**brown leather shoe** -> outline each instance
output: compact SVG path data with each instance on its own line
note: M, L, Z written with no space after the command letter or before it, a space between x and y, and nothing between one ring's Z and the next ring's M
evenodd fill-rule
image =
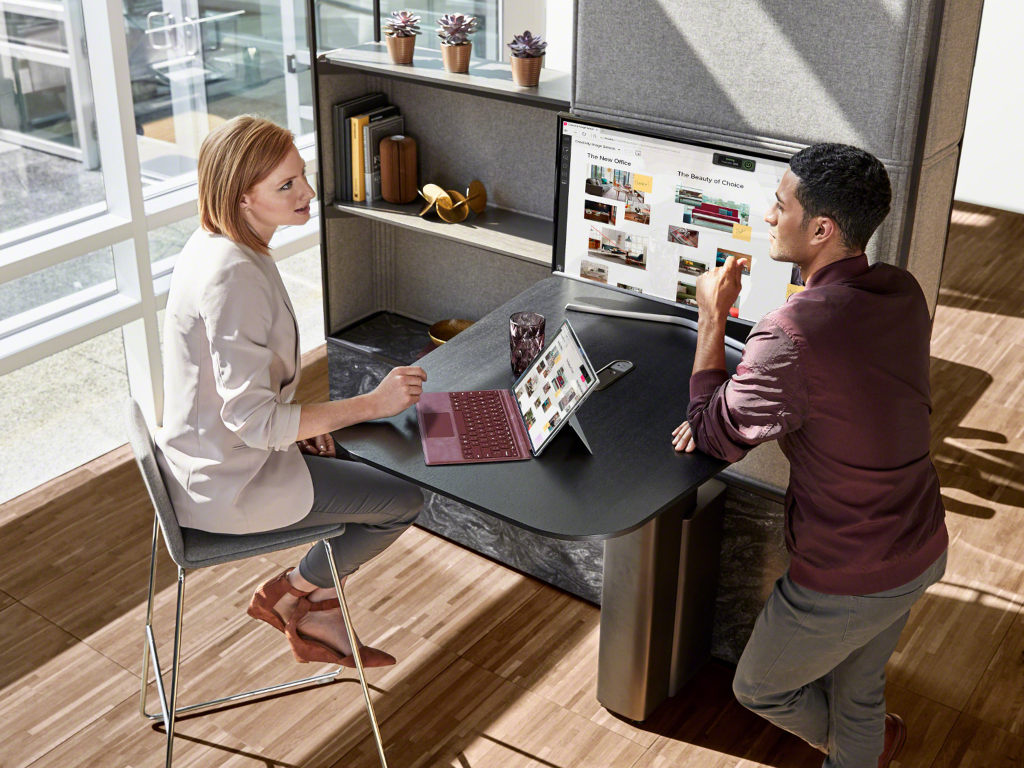
M353 655L343 656L335 649L319 641L304 635L299 631L299 625L309 612L314 612L338 609L340 604L337 598L313 603L303 596L284 630L295 658L299 663L316 662L335 664L350 668L357 666ZM360 646L360 657L364 668L370 668L394 665L397 660L386 652L366 646Z
M878 768L887 768L890 764L899 754L906 740L907 732L906 725L900 716L893 714L885 714L885 734L883 751L878 760Z
M282 617L273 608L286 593L301 598L307 596L309 592L299 590L292 586L287 577L294 568L289 568L280 574L265 582L257 588L247 610L247 614L252 617L266 622L281 632L285 631L286 624Z

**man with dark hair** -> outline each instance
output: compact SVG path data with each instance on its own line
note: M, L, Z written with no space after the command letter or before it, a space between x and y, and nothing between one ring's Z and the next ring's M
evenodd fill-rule
M863 249L890 209L891 193L887 172L875 157L851 146L819 143L793 156L764 220L769 224L770 258L798 266L806 287L752 329L735 377L725 371L724 335L726 318L739 293L742 265L733 258L698 278L699 334L686 421L672 433L676 451L699 450L735 462L757 444L777 438L792 467L785 503L785 539L792 561L759 615L736 672L734 690L739 702L827 753L826 768L888 767L907 736L902 720L885 712L885 668L915 601L944 574L948 541L938 479L930 459L929 312L920 286L907 271L880 262L870 266Z

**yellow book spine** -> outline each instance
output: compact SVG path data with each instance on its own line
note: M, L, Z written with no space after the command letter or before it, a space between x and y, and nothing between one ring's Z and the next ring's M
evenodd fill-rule
M351 119L352 191L352 200L358 202L365 201L365 178L363 144L363 127L368 124L369 118L365 116L358 116Z

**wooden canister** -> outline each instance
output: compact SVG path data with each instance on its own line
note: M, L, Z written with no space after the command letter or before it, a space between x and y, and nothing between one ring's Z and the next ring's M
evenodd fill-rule
M382 139L379 147L381 182L381 195L386 202L403 204L411 202L417 198L417 149L415 140L411 136L395 135Z

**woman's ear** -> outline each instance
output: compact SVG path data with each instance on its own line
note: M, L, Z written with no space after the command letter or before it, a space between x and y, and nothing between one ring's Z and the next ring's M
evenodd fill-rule
M240 202L240 206L243 211L248 211L251 205L251 201L248 195L243 195Z

